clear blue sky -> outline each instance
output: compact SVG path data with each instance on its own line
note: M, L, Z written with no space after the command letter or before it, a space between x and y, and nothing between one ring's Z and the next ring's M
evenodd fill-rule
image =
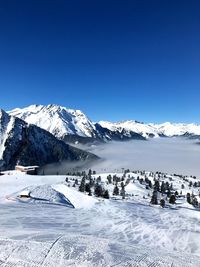
M17 107L22 107L32 104L46 104L53 103L83 110L92 120L109 120L114 121L130 119L159 122L167 121L196 122L200 124L200 0L195 0L120 0L53 0L0 0L0 107L7 110Z

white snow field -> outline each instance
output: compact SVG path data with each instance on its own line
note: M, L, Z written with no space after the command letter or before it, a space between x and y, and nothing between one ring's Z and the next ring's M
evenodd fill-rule
M37 176L23 175L17 172L8 172L0 178L0 267L35 267L44 266L58 267L75 266L80 267L135 266L165 266L200 267L200 211L180 200L177 204L163 209L158 206L153 207L148 204L147 193L143 186L136 181L127 185L126 190L128 194L133 196L121 201L120 197L116 200L112 199L107 200L93 197L80 192L68 185L75 180L69 176L69 182L65 183L66 176ZM180 180L171 177L175 182L176 187L180 184ZM102 183L106 183L106 174L102 174ZM30 198L18 196L30 194ZM112 190L112 185L107 185L108 190ZM185 182L185 190L189 189ZM128 175L137 176L133 173Z

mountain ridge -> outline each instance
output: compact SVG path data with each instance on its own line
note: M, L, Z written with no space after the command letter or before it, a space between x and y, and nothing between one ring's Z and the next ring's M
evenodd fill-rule
M58 138L70 143L83 142L87 143L97 141L102 142L112 140L119 140L140 139L142 140L154 137L162 137L187 136L200 136L200 125L193 123L174 123L168 122L160 123L146 123L135 120L127 120L120 122L99 121L95 123L86 115L80 110L71 109L61 106L53 104L47 105L32 105L21 109L17 108L8 112L9 114L20 118L24 120L28 123L34 124L48 131Z
M98 158L98 157L90 153L71 146L58 139L53 135L47 131L33 124L29 124L22 120L16 117L11 116L4 111L0 109L0 166L1 170L6 169L13 169L16 164L27 165L37 165L41 166L46 164L58 162L65 160L73 161L86 160L93 160Z

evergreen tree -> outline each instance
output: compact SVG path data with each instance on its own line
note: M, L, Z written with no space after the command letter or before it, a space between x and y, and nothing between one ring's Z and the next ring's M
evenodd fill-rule
M165 206L165 201L166 200L162 199L160 201L160 205L163 209Z
M157 196L157 192L158 191L154 190L152 195L150 203L154 205L157 205L158 203Z
M110 198L109 193L108 189L107 191L106 189L103 194L103 198L108 199Z
M123 180L121 183L121 189L120 194L122 197L122 199L125 199L125 186Z
M170 204L175 204L176 200L176 198L174 194L170 196L169 201Z
M90 188L94 186L94 181L90 176L89 182Z
M100 183L101 181L101 177L100 175L97 179L97 183Z
M86 183L85 186L85 191L89 193L91 190L90 188L90 184L88 183Z
M154 189L158 192L160 192L160 185L158 180L155 180L154 187Z
M81 183L79 187L79 191L82 192L86 191L85 190L85 177L83 177L81 181Z
M173 184L171 182L170 186L170 190L173 190Z
M148 184L149 182L149 187L152 188L152 183L150 179L149 181Z
M166 187L164 181L162 181L161 186L161 193L164 194L166 189Z
M92 196L92 192L90 187L89 190L88 195L91 196Z
M186 198L188 203L191 204L191 197L190 193L187 193Z
M113 195L119 195L119 189L117 185L118 184L116 184L113 191Z
M192 200L192 204L194 207L198 207L199 203L198 205L198 201L196 197L193 197Z
M103 190L101 185L97 183L96 183L94 192L97 197L102 197L103 195Z
M171 192L169 188L167 191L167 197L170 198L171 194Z
M88 174L89 178L90 178L92 174L92 170L90 169L89 168Z
M110 175L108 175L107 178L109 184L112 184L112 176Z

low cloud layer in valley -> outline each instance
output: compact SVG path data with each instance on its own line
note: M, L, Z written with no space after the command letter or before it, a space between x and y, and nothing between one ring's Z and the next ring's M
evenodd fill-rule
M182 138L160 138L158 139L152 139L148 141L141 141L117 142L113 142L103 145L90 148L89 150L93 153L101 157L104 161L97 164L97 165L93 168L103 172L106 171L114 171L121 170L121 168L129 168L135 170L139 169L141 170L145 169L151 171L162 171L170 173L175 173L187 175L193 175L200 176L200 167L199 163L200 153L200 146L194 140L190 140Z

